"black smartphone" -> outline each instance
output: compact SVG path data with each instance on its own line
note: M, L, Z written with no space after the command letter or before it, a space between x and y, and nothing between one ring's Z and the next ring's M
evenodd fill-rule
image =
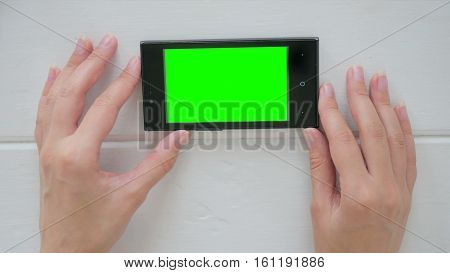
M317 93L318 89L318 38L279 38L275 39L165 41L142 41L140 45L142 64L142 78L144 130L158 131L165 130L208 130L318 127Z

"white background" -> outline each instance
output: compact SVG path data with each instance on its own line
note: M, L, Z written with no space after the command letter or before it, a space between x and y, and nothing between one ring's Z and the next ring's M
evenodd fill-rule
M119 39L119 49L112 62L123 67L131 56L139 53L139 40L156 39L236 38L318 36L320 40L320 82L331 81L336 85L338 99L348 118L343 88L345 69L352 64L362 64L369 74L383 68L387 72L395 102L405 101L409 109L417 140L418 176L408 229L446 250L450 250L450 155L450 88L448 82L450 74L450 4L369 48L373 44L437 7L446 1L317 1L83 1L46 1L5 1L11 6L50 28L53 32L0 3L0 84L0 250L5 250L38 231L38 194L39 184L37 154L32 138L37 103L49 66L55 64L61 67L75 46L60 36L74 40L83 34L98 42L106 32L113 32ZM310 184L308 176L282 161L261 150L246 151L238 147L228 152L221 143L214 151L202 151L198 148L182 153L174 169L152 192L147 201L136 214L123 237L112 250L123 252L313 252L311 223L309 214ZM125 106L102 154L102 164L106 169L127 170L145 156L146 151L138 151L135 139L144 132L138 130L138 102L142 95L140 86ZM295 150L283 149L274 153L301 169L309 170L307 155L298 144ZM402 249L406 252L434 252L440 249L407 232ZM111 66L89 95L89 103L120 71ZM38 251L39 235L11 249L20 252Z

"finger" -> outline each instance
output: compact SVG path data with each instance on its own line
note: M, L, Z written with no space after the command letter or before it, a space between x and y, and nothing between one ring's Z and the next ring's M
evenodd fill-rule
M393 172L385 129L369 96L365 86L363 69L359 66L355 66L347 70L347 97L350 109L353 117L359 130L360 136L361 148L370 174L375 175L393 174Z
M49 116L48 99L47 97L50 90L57 77L60 72L60 69L56 67L50 67L49 69L48 76L43 89L42 94L39 101L37 114L36 118L35 133L35 139L39 150L42 145L43 139L43 129L49 126L44 125L49 122Z
M95 49L73 72L65 85L60 89L54 110L54 114L52 120L52 124L55 128L54 133L60 136L65 136L73 133L77 129L78 122L84 107L85 95L87 92L95 83L104 70L106 65L114 54L117 48L117 39L111 35L106 35Z
M91 107L86 114L76 133L82 135L84 139L93 145L93 147L100 147L101 143L109 133L113 127L120 109L132 93L139 80L140 70L140 59L136 56L130 60L126 68L112 84L96 99Z
M67 83L67 81L70 76L79 64L85 60L92 50L92 44L90 40L84 37L82 37L77 40L77 44L75 49L68 61L62 70L58 75L51 87L48 91L46 100L48 107L48 121L43 127L44 134L48 133L51 121L51 119L55 103L57 98L57 94L62 90Z
M395 107L395 111L397 115L399 121L405 138L406 155L407 161L407 169L406 167L407 180L406 178L408 188L412 194L417 175L416 160L416 154L415 143L413 134L409 118L407 112L406 106L403 104Z
M321 122L326 134L329 144L331 157L337 170L342 178L341 181L341 188L346 191L352 191L358 187L362 177L366 176L367 172L361 152L357 143L351 131L339 110L335 97L333 86L327 83L322 86L320 90L319 105L319 110Z
M66 82L69 77L74 71L89 55L92 51L92 43L87 37L81 36L77 41L76 46L72 54L67 62L63 68L59 76L54 85L57 88L53 88L49 93L51 98L56 98L55 96L64 88L62 88L66 83Z
M370 95L379 116L385 128L389 145L389 149L394 173L400 186L406 187L405 180L406 182L406 155L405 138L396 114L390 103L387 78L385 73L381 72L374 75L371 80L370 85Z
M308 128L303 131L309 150L312 187L312 198L311 209L328 210L332 207L332 202L337 193L336 186L336 175L327 140L320 131L314 128Z
M181 131L172 132L172 133L161 141L152 153L151 153L133 169L126 173L118 175L116 180L120 186L126 185L128 191L134 194L136 193L144 199L148 192L165 174L171 170L177 158L180 148L189 141L189 132L182 130Z

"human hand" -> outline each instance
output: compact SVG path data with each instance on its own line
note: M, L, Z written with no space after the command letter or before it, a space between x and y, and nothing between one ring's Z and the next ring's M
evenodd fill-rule
M332 84L323 84L320 90L319 107L320 118L326 137L319 130L312 128L303 130L310 150L310 160L313 194L311 205L315 246L317 252L395 252L399 251L410 208L412 191L416 178L415 144L408 116L404 105L391 107L386 77L382 72L373 76L370 83L370 96L365 87L363 69L357 66L347 70L347 96L350 109L359 131L360 146L356 141L349 127L338 109Z
M133 169L128 172L119 174L101 170L99 163L100 146L112 128L120 109L132 92L140 78L140 57L132 58L125 69L94 102L80 123L79 120L83 109L86 94L103 72L108 61L116 51L117 41L113 35L106 35L94 50L89 39L83 38L79 39L75 50L63 69L51 68L40 100L35 131L35 138L38 146L39 154L41 188L40 193L40 207L41 252L99 252L108 251L121 235L133 214L145 199L149 189L171 169L176 159L180 146L188 141L188 131L178 131L171 134L161 141L154 151Z

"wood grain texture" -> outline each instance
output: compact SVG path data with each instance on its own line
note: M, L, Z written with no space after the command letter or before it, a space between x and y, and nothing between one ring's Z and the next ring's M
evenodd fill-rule
M405 100L410 112L418 142L418 179L408 229L424 239L407 232L402 250L406 252L439 252L427 240L450 251L450 200L450 171L448 164L450 149L450 89L448 83L450 56L450 4L386 39L382 39L440 5L445 1L372 1L366 0L336 1L236 1L194 1L190 0L148 1L27 1L5 1L23 15L0 3L0 80L2 84L0 107L0 250L7 249L38 231L39 201L37 155L32 138L37 102L49 65L56 64L61 67L74 47L73 41L84 33L96 42L107 32L115 33L119 39L119 49L112 62L122 68L131 56L139 52L139 40L158 39L239 38L303 36L320 36L321 82L330 81L336 85L338 99L344 112L349 117L345 101L344 82L345 69L352 64L362 64L370 74L380 69L387 70L394 101ZM308 252L313 251L311 224L309 213L310 190L309 177L280 159L260 150L244 151L241 144L242 132L219 133L221 141L234 139L236 145L230 151L222 141L214 150L195 148L182 154L174 170L153 189L147 201L136 214L123 237L112 250L116 252ZM118 171L128 169L146 155L132 140L143 134L139 127L141 89L139 87L122 110L109 140L122 140L105 143L102 153L102 163L105 168ZM307 155L296 142L295 149L289 151L289 145L284 145L275 154L303 170L308 170ZM120 71L117 67L110 66L88 96L88 105ZM39 235L16 246L12 251L27 252L39 250ZM267 131L271 140L284 138ZM196 140L209 139L198 134Z
M72 42L64 39L74 40L83 33L97 42L107 32L115 33L119 39L119 51L112 61L119 67L123 67L131 56L139 53L139 40L153 39L238 38L261 37L320 36L320 60L321 82L330 81L336 84L339 99L346 113L344 90L344 74L347 67L354 63L365 65L368 74L384 68L389 75L394 101L404 100L411 110L416 134L437 134L450 132L450 119L448 119L449 85L445 82L448 77L450 34L450 4L372 47L371 45L437 7L445 1L218 1L45 1L6 1L29 18L0 4L0 75L3 89L0 112L0 128L2 139L31 136L35 118L36 103L49 66L55 64L62 66L74 47ZM138 134L138 100L141 96L140 87L122 110L120 117L113 131L113 135L134 136ZM104 77L97 84L88 97L90 103L120 71L117 67L110 66ZM10 123L10 117L17 117L21 122ZM46 26L37 25L31 18ZM359 55L346 59L363 50Z
M308 159L298 142L292 151L286 148L273 152L292 166L261 150L250 151L242 149L242 142L238 140L230 151L224 143L219 143L217 149L207 152L196 147L182 153L173 171L152 190L147 200L135 215L122 238L112 250L118 252L307 252L313 251L312 235L309 206L311 192L309 177L298 169L308 171ZM19 148L0 144L0 172L4 178L0 186L0 249L3 250L19 242L38 231L38 174L35 149L31 143ZM447 139L442 140L418 138L418 178L413 201L413 207L407 227L410 231L446 250L450 250L450 221L448 213L450 209L448 198L450 191L448 160L450 144ZM147 151L139 151L134 142L106 143L102 155L102 164L105 168L121 171L128 169L144 157ZM413 234L407 232L402 250L406 252L436 252L440 250ZM39 235L17 246L11 251L37 251L39 244Z

